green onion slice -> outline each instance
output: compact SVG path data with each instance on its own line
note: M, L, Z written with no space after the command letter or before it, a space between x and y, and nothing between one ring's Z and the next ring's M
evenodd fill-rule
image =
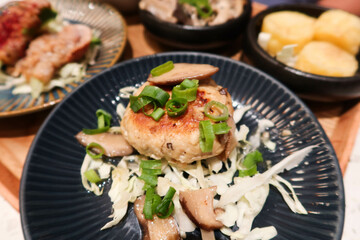
M257 150L254 151L246 155L244 160L243 163L244 166L249 169L256 165L257 163L262 162L263 162L263 158L261 153Z
M172 98L184 98L188 100L188 101L192 101L196 100L198 85L198 80L192 80L186 79L180 84L175 86L172 90Z
M141 160L140 164L140 168L153 169L161 168L162 165L161 160Z
M252 176L256 174L257 172L257 167L255 164L254 166L248 169L243 170L239 170L239 177Z
M215 135L219 135L228 133L231 129L231 128L226 122L223 122L219 123L213 124L213 130Z
M161 175L162 172L161 169L152 169L142 168L142 174L151 175Z
M152 209L154 194L155 194L154 191L155 191L154 188L150 188L146 190L145 201L143 211L143 213L145 217L145 219L153 219L153 213Z
M208 0L179 0L180 5L181 4L186 3L193 6L197 9L198 14L203 18L207 18L211 16L213 14L213 10Z
M152 187L155 187L157 184L157 176L155 175L151 175L142 173L141 176L137 177L140 179L144 181L144 182Z
M219 102L215 101L211 101L207 103L204 108L204 114L209 118L212 120L217 121L224 121L228 119L229 118L229 114L228 109L225 105Z
M173 98L167 102L166 105L167 114L171 117L176 117L180 116L186 112L188 106L188 102L187 99L183 98Z
M88 171L84 172L84 176L86 177L89 182L93 183L97 183L101 181L101 179L97 173L94 169L89 169L91 170L86 170Z
M171 201L169 207L167 211L164 215L157 214L158 217L163 219L167 218L171 215L174 210L174 205L173 201Z
M215 139L215 136L212 124L210 120L199 121L200 140L200 148L202 152L211 152L213 148L213 144Z
M90 135L97 134L101 133L106 132L109 130L111 124L111 120L112 118L111 114L102 109L98 109L96 112L97 119L98 123L98 128L96 129L82 129L83 133Z
M158 76L159 76L167 72L171 71L174 67L173 61L169 61L152 69L150 73L151 73L151 75L155 77Z
M105 152L104 148L99 144L94 142L92 142L86 146L86 152L90 157L94 159L98 159L102 157L102 156ZM92 148L96 148L100 150L100 153L98 154L93 154L91 151Z
M135 96L130 96L130 107L135 113L137 112L144 107L152 102L152 100L151 98Z
M195 79L192 80L186 79L181 83L180 84L181 88L185 89L188 88L198 87L199 80Z
M159 217L162 216L166 216L168 213L170 204L172 203L172 199L176 191L173 187L169 187L169 189L159 205L156 208L156 213ZM171 214L170 212L169 216Z
M138 95L141 97L148 97L153 100L159 105L157 106L163 107L166 103L170 96L167 92L156 86L146 85L148 86L145 86L141 93Z
M150 115L155 121L159 121L161 117L165 114L165 110L161 108L157 108L157 109L153 111Z
M161 203L162 199L161 198L158 194L154 194L153 197L152 208L152 212L155 213L156 211L157 206Z
M90 44L92 46L100 45L102 43L100 38L96 37L92 37Z

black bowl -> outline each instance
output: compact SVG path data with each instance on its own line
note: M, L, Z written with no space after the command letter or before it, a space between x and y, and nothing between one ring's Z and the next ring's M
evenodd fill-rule
M254 65L268 73L281 81L294 91L300 96L307 99L321 101L340 101L352 99L360 97L360 68L354 76L350 77L332 77L317 75L301 71L286 65L278 61L261 48L257 41L258 35L260 31L263 20L266 15L274 12L286 10L296 11L304 13L310 16L317 17L322 13L328 9L316 5L306 4L288 4L284 5L278 5L267 9L257 14L249 23L245 35L245 55L252 61ZM356 56L359 63L360 61L360 53Z
M201 50L219 47L224 45L238 36L244 31L251 16L252 9L251 4L251 0L246 0L243 12L239 17L231 20L223 24L212 26L193 26L170 23L162 20L158 18L149 12L141 9L139 13L141 20L145 27L152 35L155 39L166 45L178 48L185 49Z

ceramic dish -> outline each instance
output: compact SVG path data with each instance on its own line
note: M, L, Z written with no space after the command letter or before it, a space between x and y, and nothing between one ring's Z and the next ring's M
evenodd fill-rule
M318 6L307 4L292 4L288 5L280 5L269 8L261 12L251 19L247 28L245 36L245 40L246 44L244 49L247 56L258 67L281 81L295 92L302 97L313 100L328 101L338 101L356 98L360 97L360 69L358 69L356 75L352 77L330 77L312 74L304 72L288 66L278 61L261 48L257 41L258 35L260 31L263 19L268 14L273 12L286 10L302 12L310 16L317 17L322 13L329 9ZM358 63L360 61L360 52L357 56Z
M276 80L260 71L243 63L216 55L190 52L171 52L134 59L119 64L93 78L74 91L53 110L39 131L29 151L22 175L20 194L20 208L22 227L26 239L141 239L141 231L131 204L125 218L116 226L103 232L99 229L106 223L111 212L111 203L107 194L99 197L87 192L81 184L80 169L85 154L85 150L74 137L84 126L95 126L96 121L94 112L101 107L113 115L113 125L118 125L116 114L116 105L122 101L118 96L120 88L141 83L146 79L150 70L154 67L169 60L176 62L205 63L220 67L220 71L212 77L217 83L227 88L232 96L234 105L248 105L252 107L239 124L247 124L253 131L259 118L267 118L273 121L276 127L269 133L278 146L275 152L260 148L265 157L275 163L292 152L313 144L320 146L304 159L305 163L298 167L281 175L293 185L301 202L308 211L309 215L299 215L291 212L278 192L272 188L262 211L255 220L253 227L274 225L278 232L276 239L336 239L341 240L344 218L344 197L342 177L337 159L333 149L323 130L310 110L290 91ZM197 230L187 234L188 239L199 239L201 233ZM293 134L283 138L280 133L285 129L290 129ZM216 231L216 239L228 239ZM105 186L105 193L109 190L109 182Z
M80 82L69 84L64 88L56 88L46 93L35 99L29 94L17 95L12 95L12 89L6 90L0 90L0 118L20 115L38 111L51 107L55 104L59 103L66 95L77 87L83 82L116 63L123 51L126 41L126 24L119 12L109 5L103 4L88 0L49 0L54 8L55 8L63 19L73 22L85 24L97 30L101 31L101 36L102 44L94 65L88 67L84 79Z
M246 0L243 13L237 18L229 21L223 24L212 26L203 26L205 27L175 24L161 20L147 11L141 10L139 11L141 20L145 27L151 34L157 40L164 44L178 48L184 49L201 50L219 47L224 45L230 41L233 40L244 31L250 18L252 9L251 0Z

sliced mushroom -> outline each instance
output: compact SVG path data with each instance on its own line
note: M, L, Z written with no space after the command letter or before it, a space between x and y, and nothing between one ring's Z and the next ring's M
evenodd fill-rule
M181 205L184 211L193 222L199 227L205 230L209 231L221 228L223 225L220 221L216 220L216 215L213 206L213 201L216 191L216 186L213 187L196 190L181 191L179 195Z
M137 199L134 203L134 211L142 228L143 232L143 240L180 240L180 236L177 224L174 218L171 216L165 219L161 219L154 215L153 220L146 220L143 214L143 209L145 201L145 196L143 195Z
M81 145L86 146L92 142L98 143L99 144L103 147L105 151L104 155L111 157L120 156L125 156L129 155L133 152L133 148L124 138L121 134L108 132L91 135L88 135L82 132L79 132L76 136L76 138L79 142ZM98 153L99 153L99 149L95 148L93 150Z
M210 77L217 72L218 72L219 68L208 64L199 64L179 63L175 63L174 68L170 71L163 74L155 77L151 75L149 76L148 81L156 85L174 85L180 83L186 79L196 79L201 80L206 79Z

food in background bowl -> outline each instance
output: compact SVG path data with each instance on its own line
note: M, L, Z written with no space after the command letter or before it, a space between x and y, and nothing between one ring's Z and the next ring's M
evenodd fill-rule
M24 94L31 93L34 98L38 97L43 92L48 91L55 87L63 87L65 84L81 80L84 75L86 66L93 61L100 42L99 34L85 25L79 24L71 24L58 17L56 12L47 0L36 1L32 0L27 0L12 3L2 11L0 18L0 32L1 36L0 45L0 89L9 89L14 86L13 94Z
M329 10L320 15L320 16L316 22L315 26L314 39L322 41L328 41L342 48L355 56L359 52L360 42L360 18L354 15L344 11L340 10Z
M358 63L355 56L359 50L360 42L360 19L356 16L341 10L328 10L321 14L319 18L317 19L295 11L280 11L272 13L266 16L263 21L261 32L258 39L259 45L271 55L276 57L276 59L287 65L309 73L334 77L346 77L353 76L356 72L358 68Z
M305 14L299 12L289 11L280 11L269 14L264 18L261 31L272 35L268 42L266 49L270 55L274 56L281 51L284 46L291 44L298 44L294 49L295 53L299 52L305 44L312 40L314 33L314 26L316 19Z
M353 55L331 43L323 41L311 41L301 50L297 57L295 68L301 70L305 72L309 72L320 75L329 76L341 77L350 76L354 75L358 67L358 63Z
M140 9L148 11L161 20L173 23L194 26L210 26L222 24L230 20L238 17L242 14L244 6L244 1L242 0L235 1L227 0L169 0L165 1L157 0L141 0L139 4Z

